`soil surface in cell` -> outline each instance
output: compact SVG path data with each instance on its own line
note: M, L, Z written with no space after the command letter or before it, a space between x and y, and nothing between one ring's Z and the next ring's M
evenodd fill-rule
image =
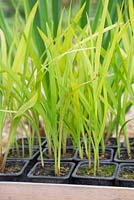
M9 163L7 162L3 173L1 174L5 173L3 174L12 174L17 173L21 171L24 165L24 163L22 162L11 162Z
M117 142L116 139L112 138L108 139L110 140L105 141L105 145L108 147L111 146L109 147L117 146Z
M134 179L134 167L129 166L131 167L128 166L126 167L124 167L121 171L119 175L120 178L127 179Z
M10 150L8 156L8 158L28 158L32 157L35 152L34 149L31 153L31 155L28 149L24 149L24 151L22 150L18 150L12 149L14 150Z
M115 165L100 165L98 170L97 171L96 176L99 177L111 177L113 174L115 170ZM77 175L82 176L94 176L94 170L93 165L90 169L89 166L85 165L82 165L78 168Z
M120 155L121 156L117 158L120 160L134 160L134 150L131 150L131 152L130 156L128 156L127 151L128 150L121 150Z
M52 177L56 177L54 169L54 164L50 163L48 164L47 162L43 168L41 164L40 164L37 166L33 173L34 176L45 176ZM70 165L66 163L62 164L61 163L60 174L61 178L63 176L67 176L69 172L70 168Z
M68 158L66 159L74 157L75 151L74 149L66 149L66 153L64 153L64 155L62 150L61 159L65 159ZM47 148L45 152L43 152L43 158L46 159L54 159L54 155L49 156L48 154L48 150Z
M111 158L111 156L110 152L106 151L104 154L101 152L99 152L99 160L107 160ZM88 158L85 151L83 152L83 156L82 160L86 160ZM92 161L94 158L94 154L95 153L91 152L91 157ZM78 155L79 160L80 158L80 156Z

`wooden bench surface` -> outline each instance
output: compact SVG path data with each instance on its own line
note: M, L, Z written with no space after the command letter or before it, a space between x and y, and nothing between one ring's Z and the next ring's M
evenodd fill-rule
M107 187L90 186L62 185L46 184L26 183L16 183L4 182L0 182L0 200L134 200L134 189L128 188Z

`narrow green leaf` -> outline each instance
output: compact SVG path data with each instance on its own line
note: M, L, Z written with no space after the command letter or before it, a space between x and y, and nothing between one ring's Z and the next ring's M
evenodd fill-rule
M15 113L14 119L19 117L23 115L26 111L33 107L34 107L35 103L36 104L38 97L38 93L36 92L33 97L30 98L32 99L30 99L20 107L16 114Z

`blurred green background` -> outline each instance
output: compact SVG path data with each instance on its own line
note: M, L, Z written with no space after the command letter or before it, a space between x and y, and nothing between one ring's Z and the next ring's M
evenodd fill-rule
M6 17L9 22L12 22L13 18L14 17L16 8L19 7L19 10L22 16L24 16L23 3L24 0L0 0L0 8L3 10ZM62 8L66 8L68 10L70 6L70 5L72 1L72 16L76 14L75 13L79 10L80 6L80 0L61 0ZM93 0L91 1L92 3L92 9L91 9L89 14L91 15L89 16L92 16L96 7L97 3L98 0Z

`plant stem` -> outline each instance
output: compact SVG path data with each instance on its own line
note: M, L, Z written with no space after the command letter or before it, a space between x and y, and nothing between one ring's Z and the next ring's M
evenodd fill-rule
M67 141L67 134L65 130L63 130L63 135L62 139L63 145L62 144L63 151L63 155L67 154L66 153Z
M57 152L57 147L54 147L54 158L55 170L55 174L56 176L60 176L60 171L58 167L58 161L57 157L58 159Z
M94 152L94 176L98 175L97 174L97 172L99 168L99 148L97 147L95 147Z
M90 170L91 167L91 143L89 139L88 144L89 142L89 146L88 159L88 164Z
M117 152L119 159L120 157L120 138L118 132L118 127L116 127L116 133L117 145Z
M104 136L101 140L101 145L102 153L104 156L105 152L105 147Z

